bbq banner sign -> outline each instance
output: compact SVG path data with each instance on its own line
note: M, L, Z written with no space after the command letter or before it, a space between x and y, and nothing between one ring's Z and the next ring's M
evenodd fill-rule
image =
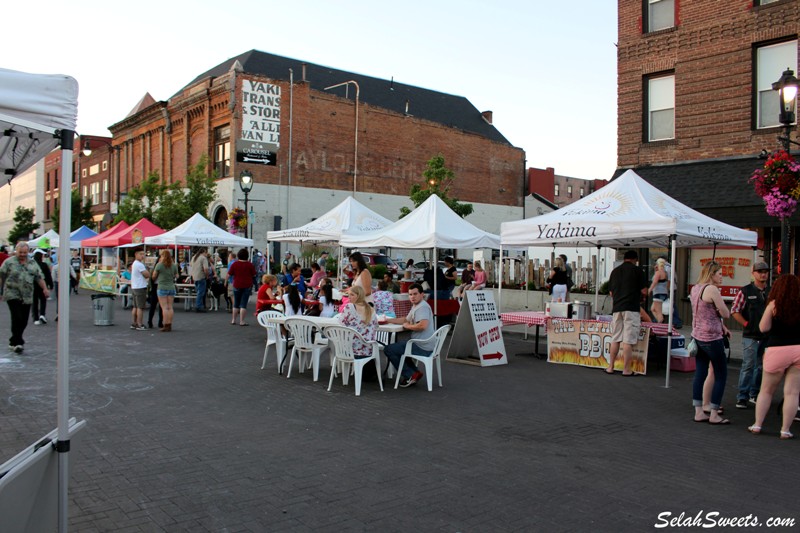
M241 131L236 141L236 158L238 162L271 165L277 165L277 154L280 144L281 86L245 78L242 82L240 96Z
M610 359L611 340L613 327L611 322L587 320L558 319L553 318L547 323L548 355L548 362L599 368L606 368ZM640 326L637 344L633 346L631 365L631 370L635 373L646 375L647 357L650 329L646 327ZM622 370L624 365L622 354L622 346L615 362L615 370Z
M464 299L460 308L447 357L448 360L476 364L483 366L492 366L508 364L501 326L493 293L489 291L464 291Z

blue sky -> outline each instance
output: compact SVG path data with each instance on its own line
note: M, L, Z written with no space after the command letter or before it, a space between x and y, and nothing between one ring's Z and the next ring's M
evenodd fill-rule
M168 98L197 75L227 59L254 48L263 51L466 97L480 110L493 110L495 126L512 144L526 150L528 167L554 167L557 174L588 179L609 179L616 166L616 2L585 0L571 2L444 0L408 0L404 2L299 0L276 2L268 0L126 2L42 0L38 2L15 2L4 6L4 39L14 44L0 61L0 67L39 73L63 73L75 77L80 85L78 132L83 134L108 135L107 126L122 119L147 91L158 101Z

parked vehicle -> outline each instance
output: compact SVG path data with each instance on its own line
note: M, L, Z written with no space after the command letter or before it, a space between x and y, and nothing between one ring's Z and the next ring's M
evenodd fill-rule
M370 267L378 265L384 265L392 274L397 275L399 268L395 262L385 254L361 252L366 264Z

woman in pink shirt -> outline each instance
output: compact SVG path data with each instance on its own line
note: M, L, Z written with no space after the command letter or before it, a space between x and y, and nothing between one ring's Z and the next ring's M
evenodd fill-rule
M469 286L464 289L467 290L481 290L485 288L487 280L487 275L485 270L483 269L480 261L474 261L474 267L475 269L473 282Z
M714 425L729 424L730 420L722 418L719 412L727 377L727 362L723 337L731 334L721 321L730 316L730 312L723 300L718 287L722 284L722 266L711 260L703 268L696 284L692 289L690 295L693 311L693 324L692 335L699 348L696 359L696 370L693 383L693 405L695 409L694 422L706 422ZM714 380L711 395L710 414L706 415L703 409L703 387L709 372L709 364L713 367Z

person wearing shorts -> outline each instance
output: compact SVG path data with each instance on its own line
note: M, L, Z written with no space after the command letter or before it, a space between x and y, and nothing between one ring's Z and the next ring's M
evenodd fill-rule
M624 253L624 262L613 270L609 279L609 292L613 299L612 316L612 341L609 357L609 364L605 371L610 374L614 374L614 367L621 345L624 364L622 376L632 376L631 363L633 347L638 341L638 336L641 323L639 308L642 298L647 296L648 283L644 272L638 268L638 253L632 249Z
M150 273L144 263L145 252L142 250L135 251L135 259L131 266L131 289L133 302L132 313L132 320L131 329L138 330L144 330L146 329L143 323L143 316L147 303L147 286Z

